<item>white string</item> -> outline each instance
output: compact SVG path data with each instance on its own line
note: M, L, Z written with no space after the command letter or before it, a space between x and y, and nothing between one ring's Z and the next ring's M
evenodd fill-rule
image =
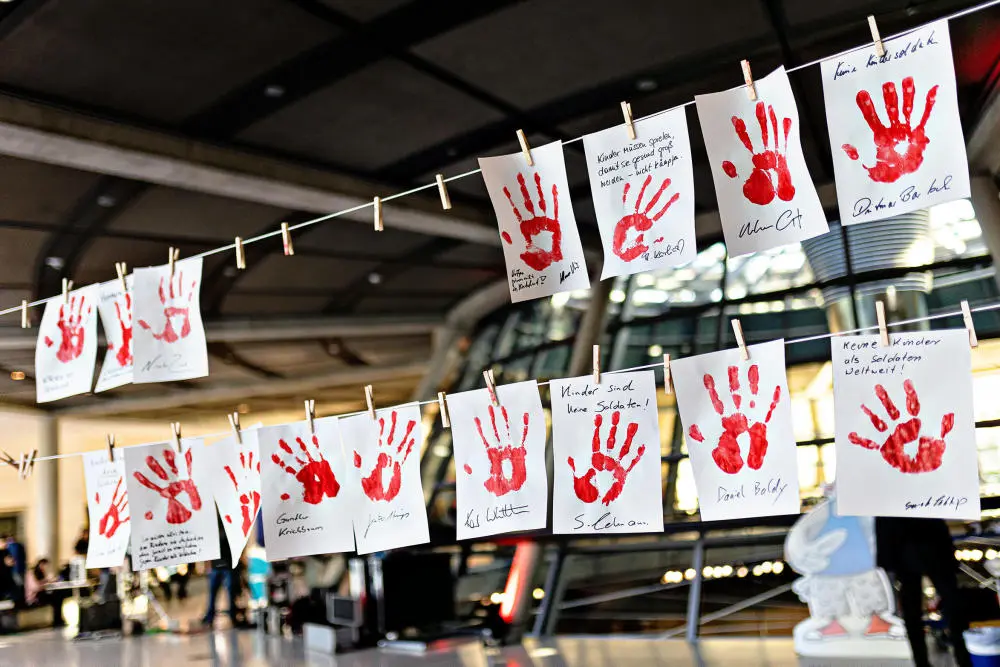
M878 330L878 326L871 326L840 332L834 332L793 339L785 340L784 345L790 345L862 333ZM887 328L902 326L952 317L962 317L964 313L960 311L943 313L893 322L887 322ZM606 374L622 373L662 368L663 362L653 363L613 370L602 371ZM35 462L65 459L83 455L89 452L75 452L65 454L37 457ZM1000 302L990 304L969 309L972 313L1000 310ZM221 432L211 433L194 437L202 439L230 435L233 431L227 430ZM415 403L420 406L438 404L438 399L431 399L423 401L409 402L402 405L411 405ZM367 409L359 411L337 415L338 419L360 415L367 414ZM136 446L143 446L150 443L143 443L135 445L116 446L115 450ZM538 386L549 386L551 381L537 382ZM401 406L392 406L384 409L395 409Z
M289 226L290 232L363 210L374 205L372 200L346 209L314 218ZM787 73L795 72L821 63L827 60L840 57L872 47L870 42L838 53L788 68ZM999 4L1000 0L989 0L976 5L944 16L933 21L948 21L981 11ZM382 202L395 200L420 192L436 188L438 183L434 181L405 191L379 198ZM684 103L637 118L634 122L651 119L678 109L695 104L694 99ZM279 236L283 233L279 229L242 240L243 246ZM236 244L232 243L194 255L189 258L203 258L231 250L235 250ZM898 38L925 28L930 22L884 37L883 42ZM446 183L481 173L481 169L474 169L443 179ZM61 298L61 294L27 303L27 307L31 308L45 304L52 299ZM0 310L0 316L21 312L22 306L17 306ZM561 142L566 145L583 140L584 135ZM740 85L727 90L731 90L744 87ZM115 280L110 280L100 285L111 283Z

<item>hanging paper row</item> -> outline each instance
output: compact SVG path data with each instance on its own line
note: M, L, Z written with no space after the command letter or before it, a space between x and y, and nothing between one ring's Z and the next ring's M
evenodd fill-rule
M242 552L259 509L268 559L357 550L361 554L426 543L429 537L419 459L424 438L419 404L414 403L348 417L331 417L241 431L208 447L200 437L129 448L109 459L108 452L90 452L84 458L91 531L88 568L119 565L130 543L134 569L215 559L219 552L217 511L233 554ZM980 518L969 332L965 329L893 334L885 346L878 335L840 337L832 339L838 515ZM747 346L747 361L737 348L673 361L672 374L703 521L799 513L800 509L798 462L782 340ZM663 531L659 411L653 370L551 380L552 461L552 532L566 535L648 533ZM547 528L549 486L546 465L546 420L536 381L447 395L455 462L457 538L470 539Z
M957 101L956 83L947 21L940 21L885 43L884 57L867 48L822 62L821 72L841 222L846 225L877 220L969 196L969 173ZM827 221L802 151L798 110L785 70L781 67L749 86L694 97L714 183L728 255L739 256L815 237L828 231ZM695 258L695 198L691 149L683 106L634 123L634 140L625 124L583 137L587 167L604 254L602 279L683 265ZM589 280L571 199L560 141L514 154L478 160L498 220L513 302L589 287Z

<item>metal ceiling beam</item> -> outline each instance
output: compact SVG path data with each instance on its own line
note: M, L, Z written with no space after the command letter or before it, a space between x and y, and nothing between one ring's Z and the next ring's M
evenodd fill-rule
M55 411L62 416L118 416L130 413L174 409L182 407L245 401L257 397L304 395L325 389L353 385L360 385L422 377L427 371L427 362L409 364L384 366L350 367L331 373L297 378L279 379L249 383L245 382L230 383L168 394L158 393L152 396L117 399Z
M385 185L239 150L201 143L166 133L129 126L0 95L0 154L122 178L263 204L286 210L325 214L359 206L366 208L339 218L372 225L371 196L392 194ZM402 200L384 203L386 226L411 232L494 246L501 245L495 225L486 212L456 202L452 211L442 212L435 188L429 188L427 196L414 195ZM338 224L336 218L324 224Z
M267 342L289 342L305 340L368 338L430 335L444 322L444 318L426 317L392 317L309 318L274 320L230 320L205 323L207 342L233 344ZM23 333L21 329L10 328L9 335L0 335L0 351L23 351L34 350L37 342L37 333Z

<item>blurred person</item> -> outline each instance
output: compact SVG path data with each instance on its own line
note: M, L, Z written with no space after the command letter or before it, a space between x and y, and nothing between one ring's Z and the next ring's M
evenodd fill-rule
M947 623L956 664L960 667L971 667L972 662L964 640L964 632L969 626L958 598L957 565L954 555L954 545L947 525L943 519L876 517L875 524L878 565L894 575L900 590L900 607L915 666L930 667L923 617L923 575L930 579L940 598L941 613Z
M27 573L27 565L26 552L22 544L17 541L16 537L12 535L5 536L6 549L14 561L14 572L23 582Z
M216 601L220 590L224 584L227 590L229 601L228 613L234 627L245 623L244 611L239 607L240 585L240 574L236 569L232 554L224 528L219 519L220 551L220 557L212 562L209 577L209 587L207 608L202 620L203 625L212 627L216 613Z
M43 557L37 561L36 565L28 572L25 581L25 603L28 607L51 606L53 611L53 627L61 627L65 625L62 615L62 603L70 595L69 591L61 590L53 591L46 588L49 584L57 583L60 579L50 570L50 561Z
M74 547L74 554L78 556L86 557L89 546L89 530L86 526L82 528Z

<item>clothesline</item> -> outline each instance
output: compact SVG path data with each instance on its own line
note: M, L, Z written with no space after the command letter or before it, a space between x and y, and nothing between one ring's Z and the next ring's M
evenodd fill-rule
M290 232L363 210L374 206L374 201L368 201L346 209L307 220L288 227ZM847 55L871 47L869 43L786 69L789 73L801 70L821 63L827 60ZM968 8L951 13L935 20L952 20L981 11L1000 4L1000 0L989 0ZM380 198L383 203L412 195L421 192L437 188L439 184L435 181ZM243 246L277 237L282 235L282 228L241 240ZM194 255L186 259L203 258L237 249L236 242ZM637 118L634 122L654 118L674 110L694 104L694 99L684 103ZM446 183L458 180L481 173L478 168L442 179ZM919 30L929 24L925 23L915 27L884 37L884 41L898 38ZM26 303L29 309L45 304L52 299L61 298L61 294ZM0 310L0 316L22 312L21 305ZM562 142L564 146L584 139L583 135ZM110 284L114 279L99 284ZM735 85L732 89L743 87Z
M876 326L863 327L841 332L835 332L785 340L784 345L790 345L826 339L832 339L836 337L878 331L880 327ZM932 315L886 323L886 327L890 328L954 317L962 318L963 314L960 310L956 312L939 313ZM664 362L653 363L613 370L602 371L605 374L622 373L661 368ZM48 461L66 459L84 455L91 452L74 452L63 454L36 457L33 462ZM1000 302L969 308L972 313L1000 310ZM223 437L232 434L230 430L199 435L194 437L205 438ZM335 416L343 418L366 414L366 409ZM437 399L415 401L420 406L424 406L438 403ZM116 446L116 450L126 448L130 446L144 446L149 442L123 446ZM549 381L538 382L538 386L549 386ZM387 406L391 409L399 406ZM415 403L411 401L406 404Z

